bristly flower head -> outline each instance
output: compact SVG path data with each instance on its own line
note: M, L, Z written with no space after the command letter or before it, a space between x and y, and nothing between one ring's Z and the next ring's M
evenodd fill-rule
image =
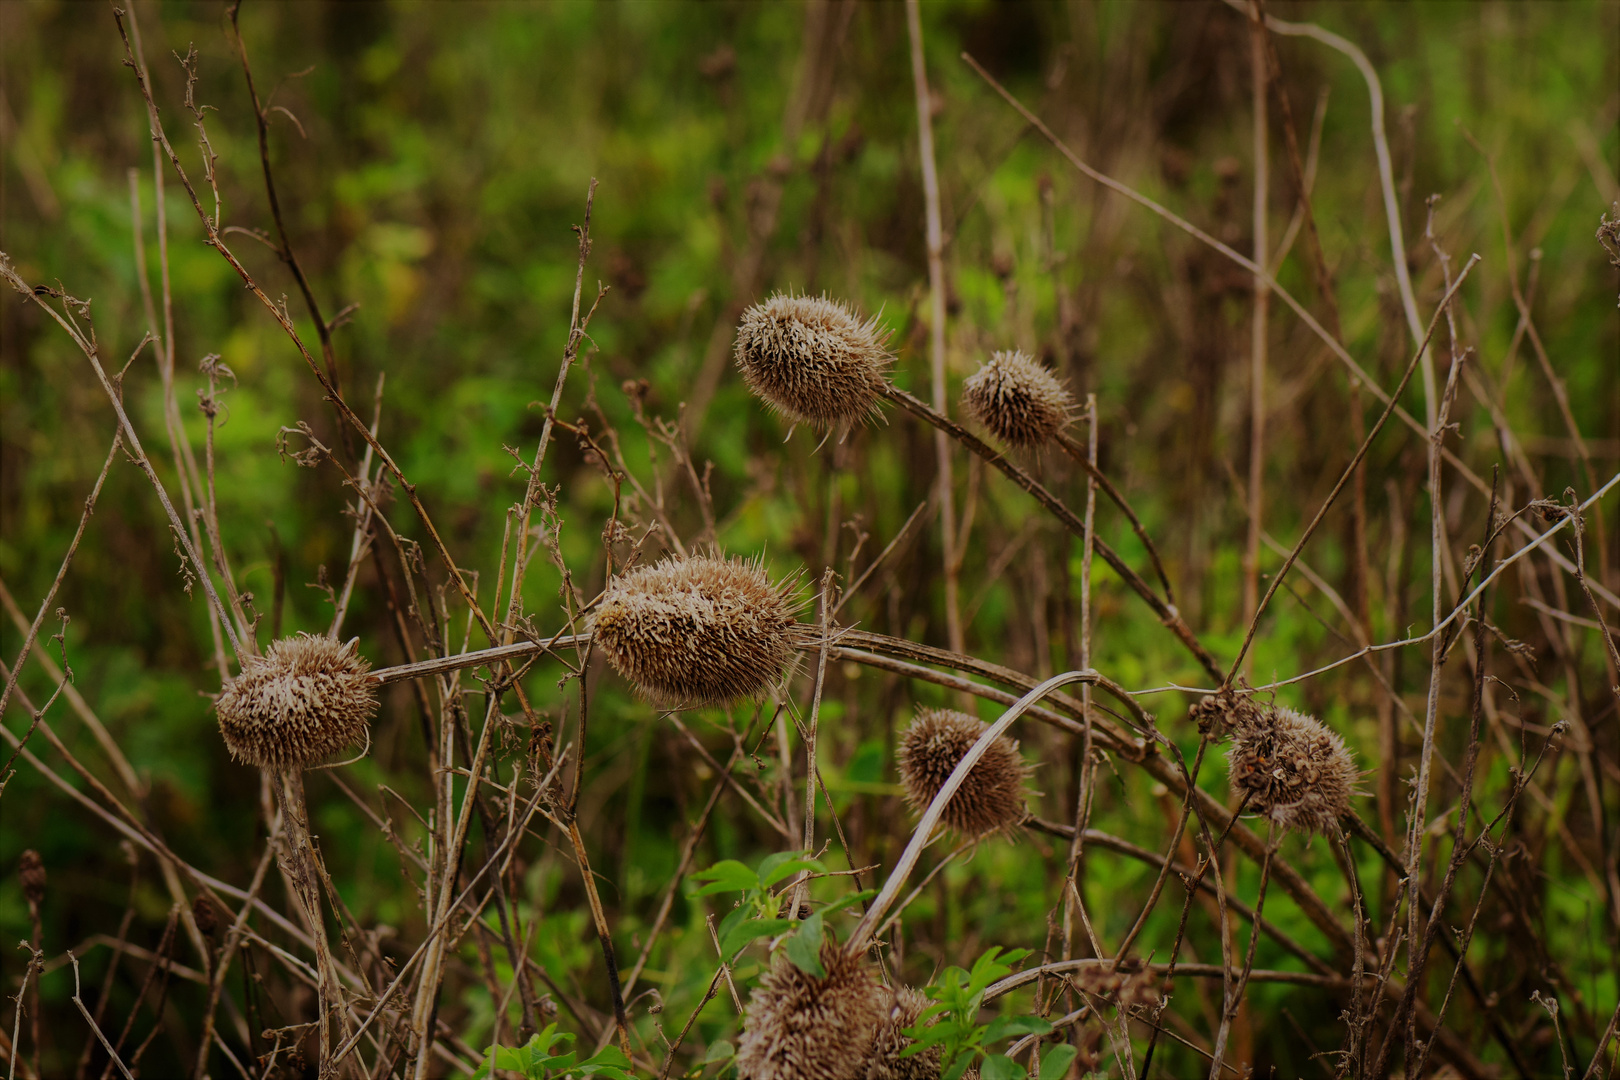
M849 956L829 938L824 943L819 957L827 976L820 978L799 969L779 953L753 993L744 1017L735 1060L740 1080L854 1080L862 1074L877 1031L885 1019L890 1001L889 991L880 985L861 956Z
M911 1057L901 1057L902 1052L912 1044L913 1039L904 1034L904 1029L916 1027L921 1012L934 1003L921 992L907 986L897 986L885 993L890 1004L878 1028L866 1061L864 1074L857 1074L857 1080L939 1080L941 1073L942 1047L937 1044ZM937 1017L928 1022L931 1027Z
M1312 717L1284 707L1272 707L1260 712L1255 720L1235 727L1229 756L1231 788L1237 798L1247 797L1248 809L1266 815L1282 827L1325 833L1336 827L1338 820L1348 813L1360 777L1353 758L1341 737Z
M994 740L946 805L940 821L972 840L1015 828L1027 815L1023 782L1029 770L1015 741L1003 735ZM921 815L958 764L988 726L972 716L952 710L921 710L905 733L897 754L897 762L908 805Z
M1066 424L1074 407L1073 398L1063 384L1038 362L1019 351L996 351L983 367L963 383L962 404L966 411L1003 443L1019 449L1039 448L1052 440Z
M877 414L877 397L884 384L891 357L885 346L887 337L874 318L863 322L849 306L826 298L777 294L743 312L739 325L734 355L748 387L772 408L792 420L826 428L842 421L861 421Z
M216 711L225 742L236 760L268 768L297 768L319 760L362 739L377 706L375 687L367 676L371 664L357 652L358 638L343 644L330 637L301 633L271 643L263 656L245 656L240 673L226 683L216 701Z
M614 579L605 592L594 617L594 639L614 668L649 699L664 706L692 706L724 703L761 694L781 682L788 670L798 633L797 614L801 604L791 581L773 583L759 561L697 554L637 568Z

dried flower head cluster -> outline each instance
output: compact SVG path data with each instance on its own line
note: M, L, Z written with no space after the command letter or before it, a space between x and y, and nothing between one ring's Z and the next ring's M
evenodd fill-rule
M1199 700L1189 708L1189 715L1201 733L1209 734L1218 739L1235 730L1251 726L1260 721L1263 709L1248 694L1236 692L1229 686Z
M848 955L828 938L819 955L827 976L820 978L799 969L779 953L749 1000L735 1059L740 1080L852 1080L862 1074L877 1031L888 1014L891 993L879 983L862 957Z
M947 827L974 839L1016 827L1026 816L1024 780L1029 771L1016 742L1004 735L995 739L944 808L941 820ZM967 752L988 727L972 716L952 710L921 710L903 736L896 758L908 804L918 813L923 813Z
M942 1049L937 1044L918 1054L908 1057L901 1057L902 1052L914 1042L903 1030L916 1026L921 1012L933 1003L921 991L905 986L898 986L884 991L889 1003L873 1039L863 1073L858 1075L859 1080L938 1080L941 1073Z
M723 703L759 694L782 681L793 655L800 602L790 582L773 583L759 561L704 555L670 559L623 574L609 585L594 616L594 641L604 651L613 667L649 699L666 706Z
M1110 1000L1120 1008L1156 1005L1168 987L1150 968L1131 973L1123 970L1109 970L1108 964L1082 968L1070 978L1085 993Z
M748 387L772 408L793 420L826 428L841 421L860 421L877 414L877 397L884 384L891 358L885 346L886 338L874 318L863 322L848 305L825 298L779 294L746 310L740 320L734 355Z
M222 734L234 758L250 764L273 768L299 768L361 740L377 706L375 687L368 677L370 662L357 653L358 638L343 644L330 637L301 633L271 643L263 655L244 657L239 675L227 681L215 703Z
M1324 833L1336 826L1339 819L1349 812L1359 776L1355 763L1342 738L1312 717L1284 707L1272 707L1259 712L1256 718L1233 729L1233 744L1228 754L1233 795L1247 799L1248 809L1267 815L1280 826Z
M1006 445L1022 449L1038 448L1052 440L1067 422L1074 406L1073 398L1060 381L1038 362L1020 351L996 351L983 367L963 383L962 405L973 418Z

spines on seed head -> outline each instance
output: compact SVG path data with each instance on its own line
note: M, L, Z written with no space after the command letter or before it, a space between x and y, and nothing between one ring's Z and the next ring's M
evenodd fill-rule
M1015 828L1027 815L1023 783L1029 771L1015 741L1002 734L994 740L947 803L940 820L948 827L973 840ZM956 767L988 725L965 713L943 709L919 711L901 741L896 760L908 803L918 814L924 812Z
M1228 755L1233 795L1246 800L1248 809L1270 817L1278 826L1316 832L1330 832L1350 809L1360 775L1342 738L1311 716L1283 707L1272 707L1261 711L1255 720L1233 729L1233 744Z
M1049 443L1067 423L1075 406L1071 394L1055 376L1035 360L1020 351L996 351L983 367L963 383L962 404L966 411L1003 443L1018 449L1037 449Z
M825 978L804 972L779 953L753 993L745 1013L735 1061L740 1080L855 1080L863 1074L876 1034L886 1017L891 998L861 956L848 956L830 938L824 942L820 955Z
M759 561L696 554L637 568L617 577L607 588L593 618L594 642L602 648L612 666L648 698L665 707L721 704L762 694L782 682L789 670L798 633L797 616L801 603L791 580L774 584Z
M262 656L245 656L240 673L226 683L216 701L216 712L225 742L236 760L268 768L300 768L361 740L377 706L375 687L368 677L370 663L357 653L358 638L343 644L330 637L301 633L273 642Z
M905 986L897 986L884 992L887 1008L879 1025L866 1061L864 1073L857 1074L857 1080L939 1080L941 1073L942 1050L938 1044L906 1058L900 1054L915 1041L903 1031L917 1026L920 1014L933 1003L921 991Z
M844 421L859 422L878 414L877 396L886 382L886 371L892 359L886 348L886 337L875 318L863 321L848 305L827 298L777 294L743 312L738 328L734 354L747 386L771 408L792 420L825 428Z

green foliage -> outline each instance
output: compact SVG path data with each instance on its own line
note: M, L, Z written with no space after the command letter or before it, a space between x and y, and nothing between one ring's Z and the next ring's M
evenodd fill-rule
M576 1038L570 1033L557 1032L555 1024L550 1024L521 1047L491 1046L484 1051L488 1058L472 1073L473 1080L485 1080L496 1069L517 1071L525 1080L560 1080L565 1077L603 1077L609 1080L634 1080L633 1066L619 1048L610 1046L582 1061L577 1061L577 1051L553 1053L557 1049Z
M717 931L721 954L729 960L754 940L794 931L783 943L788 959L803 971L825 978L826 972L819 958L823 937L823 916L873 896L873 889L846 895L801 920L774 916L782 902L780 895L772 892L773 887L803 872L824 873L823 863L800 852L777 852L767 856L753 869L735 860L724 860L691 876L696 880L708 882L690 895L696 897L735 892L743 893L735 908L721 921Z
M920 1014L916 1026L904 1030L914 1041L900 1056L913 1057L935 1046L941 1052L942 1080L958 1080L978 1059L983 1080L1026 1080L1027 1070L1006 1055L990 1051L989 1046L1015 1036L1048 1034L1054 1029L1049 1022L1037 1016L1000 1017L984 1025L977 1022L985 993L992 984L1011 974L1017 964L1031 954L1026 948L1004 952L998 947L991 947L978 958L970 970L950 965L935 983L925 988L926 995L935 1002ZM1039 1080L1061 1080L1077 1051L1065 1043L1050 1050L1042 1060Z

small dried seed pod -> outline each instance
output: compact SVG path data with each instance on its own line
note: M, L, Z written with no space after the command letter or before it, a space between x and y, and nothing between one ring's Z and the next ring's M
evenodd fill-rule
M193 919L200 933L206 938L212 939L218 923L215 906L209 899L206 894L199 893L193 898L192 909Z
M877 1030L866 1063L863 1080L938 1080L941 1073L941 1048L937 1045L911 1057L901 1057L902 1052L913 1043L912 1038L904 1034L904 1029L916 1026L920 1013L932 1003L922 992L906 986L897 986L890 991L890 1005Z
M941 820L946 826L972 839L1015 828L1026 816L1023 782L1028 772L1017 742L1003 735L993 742L946 805ZM921 710L903 736L896 759L908 803L917 814L922 814L964 756L988 726L967 714L951 710Z
M43 899L47 880L47 876L41 856L35 849L25 849L19 857L18 872L19 879L25 898L31 906L37 907Z
M1262 719L1263 711L1248 694L1238 694L1228 687L1203 698L1189 708L1189 715L1202 733L1210 733L1216 739L1224 738L1229 733L1252 727Z
M1066 424L1074 407L1073 398L1060 381L1035 360L1019 351L996 351L987 363L963 383L962 404L965 410L998 439L1009 446L1022 449L1038 448L1051 441Z
M1318 832L1328 832L1349 810L1360 777L1353 759L1342 738L1314 718L1285 707L1266 708L1257 723L1236 729L1229 755L1231 788L1235 797L1247 797L1248 809L1267 815L1280 826Z
M886 1017L891 997L860 956L849 957L830 939L824 942L819 959L827 973L824 979L804 972L779 954L750 997L735 1058L739 1080L853 1080L861 1076L878 1029Z
M652 701L669 707L722 703L757 695L780 683L788 669L798 631L796 617L800 604L790 581L773 584L759 561L702 555L665 560L624 573L609 585L595 613L593 635L614 668Z
M877 414L877 397L884 384L891 357L885 348L886 338L874 318L863 322L848 305L824 298L778 294L746 310L740 320L734 354L747 386L773 409L792 420L825 428L841 421L860 421Z
M240 674L226 683L215 704L223 737L234 758L249 764L278 769L301 768L361 740L378 704L374 684L367 678L370 662L357 653L358 638L344 644L324 635L299 634L272 642L263 655L244 657Z

